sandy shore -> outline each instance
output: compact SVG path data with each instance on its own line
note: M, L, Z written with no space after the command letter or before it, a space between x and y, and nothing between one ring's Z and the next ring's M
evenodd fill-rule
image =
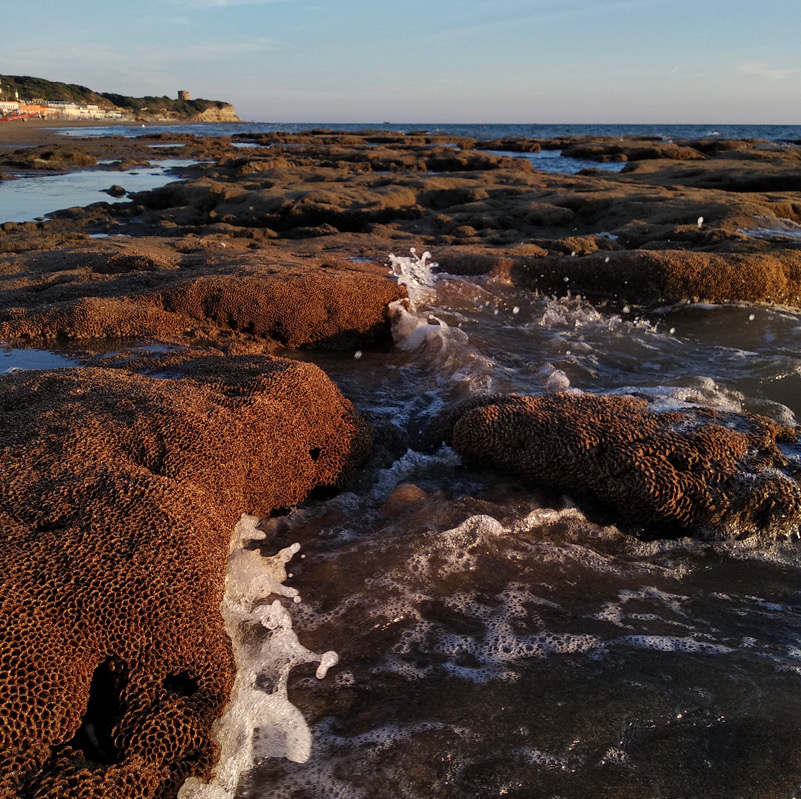
M57 143L64 143L63 130L103 127L128 126L135 124L132 120L115 121L111 120L58 120L28 119L22 120L0 122L0 149L9 148L29 147Z

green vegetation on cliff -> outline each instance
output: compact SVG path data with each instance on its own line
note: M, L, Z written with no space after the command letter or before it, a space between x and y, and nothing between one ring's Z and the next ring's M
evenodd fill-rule
M234 113L230 104L220 101L200 99L188 100L149 96L139 98L113 93L93 91L86 87L75 84L69 84L28 76L0 75L0 100L15 100L18 93L20 101L42 100L49 101L65 101L80 104L93 104L105 109L117 108L130 115L159 116L168 116L174 118L193 118L211 110L223 111L227 109Z
M2 86L2 100L12 101L16 99L15 92L19 94L19 101L30 101L35 99L54 100L60 100L83 104L94 104L110 108L112 104L105 100L100 94L96 93L85 87L74 84L58 83L39 78L27 76L12 76L0 75L0 82Z

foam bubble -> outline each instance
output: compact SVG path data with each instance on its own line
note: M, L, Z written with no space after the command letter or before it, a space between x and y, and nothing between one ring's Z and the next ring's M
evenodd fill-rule
M179 799L220 799L234 796L242 774L253 766L254 759L284 757L299 764L307 761L311 752L311 732L301 713L287 698L287 681L292 668L303 663L318 662L317 677L321 679L338 660L336 653L331 651L318 655L302 646L293 630L290 614L278 598L267 604L264 600L276 594L300 603L297 591L282 584L287 578L286 565L300 549L299 544L293 544L271 557L263 557L258 551L246 548L251 541L263 539L265 534L257 529L258 517L243 515L232 534L226 577L226 589L221 608L226 630L232 641L237 670L231 697L222 717L214 724L214 735L221 751L210 783L193 778L186 781L179 793Z
M418 256L415 248L410 248L411 256L401 256L389 255L389 265L392 273L407 290L409 304L412 310L416 310L426 299L431 297L435 279L432 269L438 266L435 262L430 261L432 255L427 251Z
M555 392L562 391L570 387L570 381L567 375L563 370L555 369L548 378L545 385L546 390L550 392Z
M407 311L401 300L390 304L393 326L393 336L398 347L406 351L412 351L424 345L443 349L448 347L451 338L458 344L466 343L468 337L461 329L452 327L437 317L431 316L427 319L420 315Z
M621 638L612 643L628 645L639 648L669 652L699 653L706 654L724 654L736 651L732 648L721 644L712 643L705 641L700 641L690 636L685 637L665 635L629 635Z

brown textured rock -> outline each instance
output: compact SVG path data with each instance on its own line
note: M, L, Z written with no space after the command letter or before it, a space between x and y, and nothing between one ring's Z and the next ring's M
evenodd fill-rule
M44 340L49 339L137 338L157 335L164 336L177 335L191 323L187 320L151 305L126 299L92 297L35 310L11 308L0 315L0 338L7 339L31 338Z
M208 776L215 754L209 730L227 700L235 668L219 610L229 538L241 512L264 516L273 509L300 502L314 486L338 484L369 447L369 433L349 404L316 366L265 357L229 358L205 357L184 363L176 380L154 379L114 369L63 370L49 373L22 373L2 378L0 445L0 518L2 522L0 609L3 619L0 652L0 796L135 798L173 795L187 775Z
M633 161L663 159L678 160L700 160L705 158L704 154L692 146L663 141L656 138L615 138L610 139L580 138L565 142L562 152L562 156L599 161Z
M260 252L230 252L218 245L210 251L180 253L165 247L113 242L92 249L83 247L50 252L31 252L0 263L6 279L0 287L0 339L75 339L152 337L175 338L183 334L213 336L222 331L261 340L266 346L350 348L367 346L390 335L388 303L405 296L405 290L389 277L387 269L330 257L311 259L265 257Z
M445 412L435 432L451 442L466 462L514 471L542 485L592 496L634 522L709 535L728 536L752 533L774 536L796 532L801 518L801 489L797 477L797 463L791 463L777 444L797 444L797 432L763 417L719 412L711 409L690 407L674 411L652 412L644 399L628 396L603 396L560 393L537 397L515 395L474 398Z
M594 253L581 257L546 257L534 260L520 260L505 273L518 286L559 294L569 291L636 299L643 302L676 302L684 300L771 302L797 306L801 303L801 250L779 250L773 253L727 253L693 252L682 250L626 250L622 251Z
M16 168L31 169L64 170L80 167L93 166L97 163L97 158L93 155L84 151L62 146L46 147L17 150L9 157L5 157L5 163Z
M652 138L611 139L582 137L474 143L424 134L368 131L353 133L320 130L296 134L282 133L239 138L261 145L242 151L225 139L202 140L189 136L165 138L161 141L183 144L185 154L215 158L191 168L191 179L132 196L133 202L62 211L46 222L0 226L0 253L39 249L44 261L80 229L145 236L128 242L128 250L164 249L169 238L177 249L237 250L237 260L250 248L274 262L305 254L321 259L311 266L326 266L326 259L354 253L380 264L388 253L424 245L437 261L455 260L447 250L482 247L488 260L521 262L521 284L551 292L569 290L639 302L697 298L801 304L794 286L801 244L787 233L801 218L797 191L801 146L754 141L728 142L717 140L671 143ZM92 273L66 269L5 282L0 289L0 306L20 308L28 318L35 300L60 303L100 293L107 296L161 295L166 283L207 274L240 274L252 265L216 260L201 267L175 256L170 280L161 266L124 264L119 237L82 246ZM502 157L484 150L501 145L522 154L542 149L589 157L629 159L624 171L563 175L537 171L530 158ZM136 160L152 149L140 140L100 143L89 140L80 143L81 150L105 159L113 146ZM191 316L186 327L203 327L201 335L214 337L219 331L210 320ZM527 256L573 256L574 262L551 260L540 263ZM610 262L584 259L599 249L612 254Z
M165 308L195 319L212 321L219 326L248 332L293 348L305 345L334 348L345 348L371 344L389 336L389 303L406 295L401 287L385 278L352 272L321 272L289 277L280 275L260 276L209 276L166 290L162 296Z

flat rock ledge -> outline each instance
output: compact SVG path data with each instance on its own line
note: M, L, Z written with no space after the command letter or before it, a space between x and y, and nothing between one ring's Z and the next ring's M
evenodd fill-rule
M439 417L431 433L432 440L449 442L467 464L511 471L541 486L588 497L618 512L626 520L645 527L645 535L674 536L693 534L703 538L720 539L756 535L768 539L797 536L801 517L801 450L797 431L764 417L691 406L673 410L653 410L646 399L634 396L557 393L543 396L499 395L472 398L447 410Z
M175 339L190 345L197 340L219 340L235 336L261 342L266 349L307 347L350 350L390 338L389 303L406 296L405 289L389 277L387 269L332 258L269 258L253 253L180 253L169 247L116 243L92 248L76 247L47 252L32 252L16 256L12 267L19 275L7 291L0 290L0 340L64 340L152 338Z
M70 797L112 799L173 796L188 776L208 778L217 754L210 732L230 696L235 667L220 613L229 540L242 512L262 517L303 500L317 486L339 486L371 449L371 430L323 373L313 365L265 356L191 357L171 361L171 379L148 377L121 369L87 368L16 374L0 378L0 514L5 539L0 550L2 632L0 650L0 797Z

